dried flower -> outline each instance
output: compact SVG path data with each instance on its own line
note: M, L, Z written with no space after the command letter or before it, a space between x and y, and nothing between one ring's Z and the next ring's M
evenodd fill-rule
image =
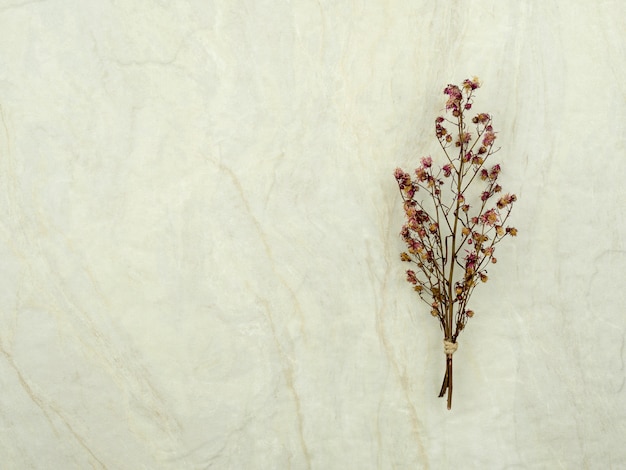
M481 215L479 219L480 219L481 223L493 226L498 220L499 219L498 214L495 209L489 209Z
M428 175L424 168L422 167L418 167L420 168L415 169L415 174L417 178L417 182L422 182L426 180L428 176Z
M458 86L454 85L449 85L444 89L444 93L450 97L449 98L446 104L446 110L451 110L454 117L458 117L460 115L459 111L460 105L462 99L462 95L461 91Z
M491 146L493 143L496 137L495 133L491 132L492 131L487 131L484 136L483 141L483 145L487 147Z
M505 207L515 201L516 199L515 195L512 195L507 193L498 200L497 205L498 208L501 209Z
M498 176L501 170L501 168L499 164L495 164L491 169L489 173L489 178L493 180L497 179Z
M465 258L466 264L466 270L469 269L474 270L478 261L478 258L476 252L469 252Z
M466 90L474 90L480 87L480 83L478 78L477 77L473 77L470 81L470 79L465 79L463 82L463 88Z
M493 247L507 235L517 236L517 228L503 227L517 198L511 193L500 194L503 188L496 182L501 172L499 163L486 168L486 163L496 151L493 147L496 135L490 114L480 112L469 118L464 114L473 108L474 93L481 85L476 77L462 81L460 86L450 84L443 89L447 99L445 107L452 125L449 130L443 125L447 118L438 115L435 120L435 135L447 159L437 172L431 156L423 157L413 176L398 167L394 173L403 200L406 219L400 234L408 249L400 254L401 261L415 263L416 270L406 270L406 278L423 301L428 302L430 313L440 321L446 342L455 344L469 317L474 317L474 312L467 308L470 297L479 280L484 283L488 280L485 263L497 264ZM446 370L440 396L448 392L448 408L451 408L452 386L452 353L446 352ZM468 192L468 198L478 196L468 203L463 192L472 184L481 184L480 188ZM465 125L471 121L475 126L474 135ZM496 203L487 205L494 194L498 194ZM425 194L421 201L416 200L417 194ZM448 178L448 185L439 177ZM448 194L444 194L447 187L452 191ZM463 246L468 248L460 255ZM454 266L462 267L455 271Z
M412 254L419 254L423 251L424 247L422 243L419 241L412 239L407 243L409 248L409 252Z

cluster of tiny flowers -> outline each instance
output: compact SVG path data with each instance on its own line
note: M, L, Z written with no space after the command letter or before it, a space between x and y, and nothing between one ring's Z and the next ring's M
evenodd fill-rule
M478 282L488 282L487 265L498 261L494 256L495 245L508 235L516 237L518 229L505 225L517 196L504 192L498 180L502 170L498 163L487 167L486 162L496 150L494 144L497 137L492 125L492 115L480 112L467 120L465 114L472 108L474 91L481 87L478 78L464 80L460 86L450 84L443 89L447 99L445 108L452 118L440 116L435 119L435 135L447 159L440 168L436 167L431 156L421 158L419 167L411 174L399 168L395 169L395 178L401 193L406 220L400 233L408 249L400 254L401 260L413 264L413 268L406 271L406 279L430 307L431 314L439 319L444 327L451 316L448 312L454 312L454 341L474 312L467 307L470 296ZM472 183L484 185L477 198L466 194L476 194L467 190ZM455 273L454 266L464 268ZM420 190L424 197L417 199Z

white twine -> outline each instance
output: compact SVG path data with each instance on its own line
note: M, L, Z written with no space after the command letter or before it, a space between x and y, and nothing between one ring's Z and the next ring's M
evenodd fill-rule
M458 347L458 343L454 343L445 339L443 340L444 346L444 353L448 356L452 356L457 349Z

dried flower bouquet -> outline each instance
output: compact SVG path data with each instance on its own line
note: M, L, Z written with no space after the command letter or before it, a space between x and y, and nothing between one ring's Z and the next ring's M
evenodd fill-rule
M484 113L468 116L473 105L474 91L480 87L478 78L464 80L461 86L449 85L443 91L448 98L445 106L446 116L438 116L435 121L435 134L447 161L441 168L435 168L431 157L422 157L420 166L411 175L399 168L394 172L404 203L406 222L400 231L408 250L401 253L401 260L413 264L406 272L408 281L423 301L429 305L431 314L439 320L444 334L444 351L446 358L446 369L439 397L443 397L447 390L447 408L451 410L453 383L452 356L458 346L458 336L474 313L467 305L476 286L487 281L487 265L498 262L494 255L495 246L508 235L516 236L517 228L506 226L516 195L503 192L498 180L501 169L499 164L487 165L487 160L500 149L494 148L496 133L493 128L491 115Z

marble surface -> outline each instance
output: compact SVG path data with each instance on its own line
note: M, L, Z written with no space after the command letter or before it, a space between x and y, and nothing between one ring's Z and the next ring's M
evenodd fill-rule
M626 127L623 1L416 1L0 0L0 452L2 469L583 469L626 469L625 272ZM484 81L475 106L496 116L504 184L520 197L512 217L521 235L502 244L489 283L476 291L472 304L477 313L462 336L455 358L454 403L450 413L437 395L445 366L438 326L404 280L399 231L404 217L392 170L415 167L422 155L439 156L431 124L444 105L443 85L474 75Z

